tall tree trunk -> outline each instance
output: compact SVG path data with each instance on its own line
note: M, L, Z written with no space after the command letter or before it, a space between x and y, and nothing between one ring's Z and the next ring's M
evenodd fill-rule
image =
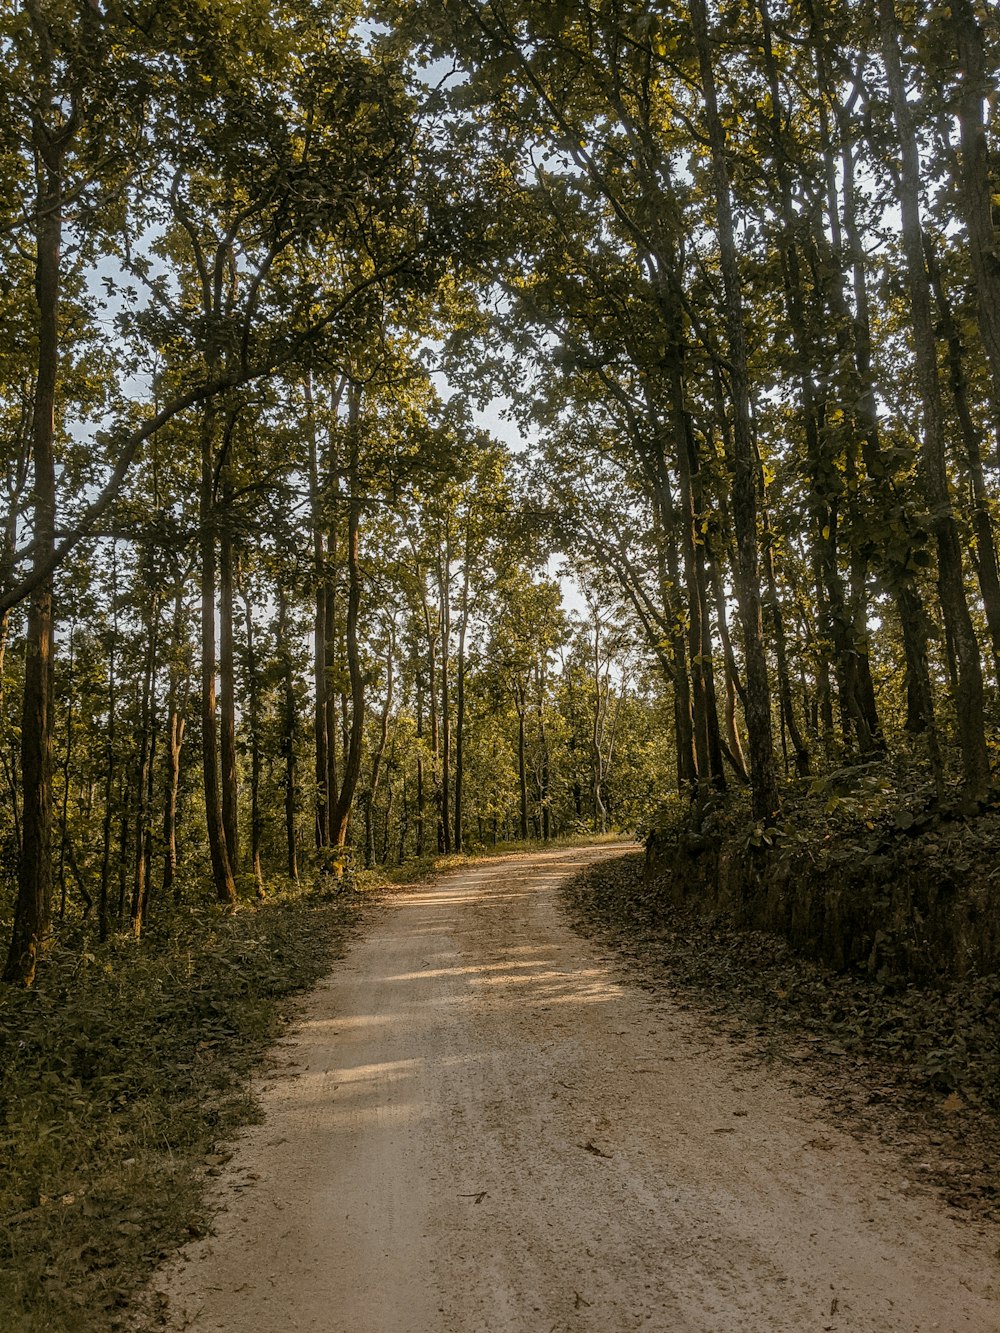
M594 616L594 649L592 662L593 700L591 723L591 790L593 806L593 831L603 834L607 832L607 810L603 797L602 724L606 713L607 703L606 691L607 681L602 682L602 667L600 655L600 621Z
M464 554L461 605L461 623L459 632L456 689L456 753L454 791L454 847L456 852L461 852L464 846L463 813L465 766L466 658L466 649L469 614L470 563L471 557L471 515L468 520Z
M375 861L375 840L374 819L375 805L389 733L389 723L394 697L395 629L390 631L389 645L386 656L386 693L379 726L379 737L372 760L371 775L365 806L365 867L371 867ZM388 809L385 819L388 825Z
M216 699L216 548L214 480L216 409L210 401L203 407L201 454L200 517L201 708L203 779L207 831L214 888L218 901L228 905L234 905L238 896L226 845L220 789Z
M956 705L964 791L972 799L983 797L990 783L990 768L986 743L981 658L965 593L961 548L947 476L944 426L931 305L930 284L925 266L923 229L920 214L920 163L916 135L902 67L895 0L877 0L882 50L901 157L900 200L903 245L909 291L917 378L923 414L923 434L920 463L921 477L937 547L939 596L947 635L953 644L957 663Z
M674 627L667 634L673 705L678 791L690 795L696 789L698 778L688 657L684 633L680 628L680 608L674 592L681 587L675 535L677 525L676 512L666 467L661 455L658 460L658 476L653 501L653 514L657 556L657 570L661 602L667 622Z
M285 788L284 805L286 853L286 871L292 882L299 882L296 820L298 787L296 745L298 726L293 660L289 638L287 598L283 582L279 577L277 590L278 610L278 646L282 667L283 693L281 749L285 764L284 784Z
M950 388L965 453L964 461L972 493L971 524L974 540L974 563L983 603L992 652L994 677L1000 685L1000 570L990 509L990 500L983 464L983 440L970 410L962 338L940 270L933 244L928 236L926 240L925 258L938 312L940 331L946 346Z
M51 930L52 864L52 676L54 639L53 579L50 574L41 577L29 601L26 635L20 754L23 791L21 847L13 930L2 978L11 983L30 987ZM57 380L59 364L58 322L62 227L62 176L65 142L61 137L54 141L39 112L34 126L37 145L35 213L36 221L35 299L37 310L37 362L33 404L32 451L33 571L39 575L46 567L55 547L56 481L54 449Z
M315 777L315 846L320 849L330 846L330 811L334 794L328 790L328 737L327 718L330 688L326 655L328 638L327 615L327 577L324 534L325 530L324 497L321 490L316 419L311 374L307 372L304 383L311 500L315 597L313 633L313 654Z
M742 702L742 686L729 632L726 600L718 559L713 556L710 562L711 582L720 642L722 646L726 689L725 721L728 746L727 756L740 781L745 784L749 784L749 776L737 718L737 701Z
M442 795L440 771L440 741L437 708L437 635L431 620L425 575L420 572L420 593L425 633L428 647L428 704L431 740L431 778L437 818L437 850L441 853L444 849L443 828L441 818L441 799Z
M778 594L772 544L768 542L765 548L764 560L768 607L773 630L780 702L782 721L792 745L796 773L800 778L810 774L810 754L796 719L787 660L787 650L785 626Z
M244 594L244 608L246 644L247 690L247 716L251 754L251 868L254 878L258 897L263 898L265 894L261 857L261 847L263 831L263 816L260 797L260 790L262 774L260 699L260 678L256 650L253 619L250 598Z
M722 274L733 402L732 507L737 547L736 588L743 632L747 699L746 719L750 754L753 816L770 821L777 812L779 803L772 734L771 697L762 627L759 561L757 471L753 437L743 300L736 243L731 188L727 164L725 131L719 111L705 0L691 0L690 10L701 78L711 155Z
M129 855L132 806L135 784L128 761L122 767L119 799L121 814L119 833L118 860L118 890L116 912L116 925L119 930L123 929L129 877Z
M515 703L518 720L518 741L517 746L519 789L519 833L522 841L526 841L529 837L526 756L525 719L526 707L524 684L519 680L515 685Z
M118 614L117 544L112 538L111 555L111 605L112 621L108 662L108 692L107 696L108 716L105 737L102 849L98 910L99 939L103 943L110 934L110 892L111 845L114 805L114 790L116 762L116 729L118 705L117 684Z
M550 837L551 822L550 799L550 782L551 760L545 717L546 664L541 654L536 663L536 708L538 723L538 743L539 747L538 778L540 818L542 840L547 842Z
M986 57L984 34L971 0L952 0L950 7L961 74L956 105L961 137L960 196L969 244L979 326L992 377L994 422L1000 444L1000 236L993 220L996 191L995 163L991 159L984 114L986 100L994 90Z
M882 451L873 368L872 333L865 250L857 214L855 155L850 117L844 107L838 106L838 128L841 142L840 167L843 178L843 227L848 249L855 309L852 316L842 289L835 283L828 290L840 314L842 327L851 331L851 348L844 347L846 364L849 349L857 376L855 409L861 434L861 451L874 499L888 528L891 514L902 527L902 559L883 549L879 554L881 569L895 601L903 644L906 675L906 730L926 737L931 764L939 789L943 783L943 771L937 732L927 650L927 620L922 597L912 574L913 533L906 507L897 491ZM837 106L837 91L828 86L824 44L817 40L820 79L830 98ZM836 165L830 157L827 174L836 175Z
M417 758L416 766L416 856L423 857L425 848L425 833L426 799L424 779L424 767L422 753L422 743L424 735L423 678L418 666L415 672ZM419 662L419 653L416 660Z
M148 610L146 658L141 689L139 751L137 767L135 840L135 853L130 911L130 929L135 938L139 937L148 915L149 864L148 860L151 804L150 797L155 758L155 693L159 611L158 597L154 594Z
M76 620L71 624L68 647L68 669L69 691L66 721L66 739L62 765L62 789L60 821L58 879L59 887L59 921L64 921L67 905L66 865L69 841L68 822L72 775L71 767L73 754L75 708L73 691L74 685L75 645Z
M451 792L451 715L450 682L451 610L450 604L451 580L450 530L446 532L443 551L439 555L438 575L441 613L440 621L441 647L440 681L441 691L441 796L440 811L443 849L444 853L451 853L452 847L450 810Z
M235 626L235 581L234 556L231 527L231 489L227 481L223 489L222 520L219 531L219 718L221 764L220 775L223 828L229 864L234 875L239 872L240 860L238 808L239 803L236 733Z
M180 902L181 888L177 873L178 858L177 841L177 818L181 754L186 725L184 680L186 669L182 656L182 643L187 648L184 621L184 584L179 579L174 596L171 654L166 711L166 752L167 766L164 797L163 826L164 861L162 883L162 892L164 899L171 897L176 904Z
M818 321L810 316L797 238L802 228L793 206L792 183L779 78L773 48L770 12L767 0L757 0L764 38L763 49L770 93L772 142L776 159L781 237L779 247L786 313L798 385L803 435L812 491L812 508L816 515L813 536L817 573L820 581L819 600L825 611L826 631L831 643L846 744L854 738L862 755L881 748L879 720L868 717L862 698L862 686L857 669L858 651L852 637L853 617L849 614L838 554L840 471L824 428L827 406L825 392L817 387L817 374L829 360L812 332ZM792 697L787 676L780 686L782 709ZM786 718L793 716L789 703Z
M349 391L349 480L347 548L348 592L345 632L347 656L351 690L351 720L348 748L340 790L331 819L331 843L339 850L345 846L351 809L360 774L364 731L365 705L365 685L358 633L361 600L360 527L362 500L359 475L360 387L352 384Z

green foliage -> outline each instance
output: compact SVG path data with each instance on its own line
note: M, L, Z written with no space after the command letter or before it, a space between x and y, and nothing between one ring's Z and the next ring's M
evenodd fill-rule
M163 1254L207 1225L200 1198L206 1154L256 1113L247 1076L290 1013L289 999L321 977L359 919L362 899L347 889L333 896L291 891L229 917L212 907L188 908L160 920L141 944L119 936L104 947L67 940L49 954L35 989L0 995L0 1154L7 1165L0 1186L0 1325L9 1330L101 1331L118 1325L121 1311Z

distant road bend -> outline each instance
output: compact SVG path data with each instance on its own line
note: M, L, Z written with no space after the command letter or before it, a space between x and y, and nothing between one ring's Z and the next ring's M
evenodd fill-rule
M997 1333L1000 1327L997 1242L954 1221L934 1198L909 1192L890 1153L855 1141L824 1120L822 1107L751 1064L691 1015L620 981L595 948L564 924L554 892L562 879L616 848L591 848L524 855L483 864L393 897L366 936L310 999L301 1022L278 1050L287 1063L263 1087L266 1122L246 1132L219 1182L217 1234L192 1244L162 1278L172 1329L241 1333L595 1333L821 1333Z

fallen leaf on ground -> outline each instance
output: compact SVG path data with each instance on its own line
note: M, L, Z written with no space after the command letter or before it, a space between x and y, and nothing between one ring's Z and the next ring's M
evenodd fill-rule
M578 1146L594 1155L604 1159L610 1160L610 1155L605 1152L592 1142L592 1140L588 1140L587 1142Z

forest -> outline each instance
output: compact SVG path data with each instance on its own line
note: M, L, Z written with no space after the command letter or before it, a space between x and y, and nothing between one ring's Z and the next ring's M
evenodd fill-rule
M968 818L992 802L1000 662L1000 579L995 528L1000 417L1000 171L996 150L998 17L976 0L915 6L890 0L688 4L127 4L32 0L4 16L2 442L4 482L0 666L2 904L12 926L4 977L27 986L53 931L81 920L103 940L194 894L229 904L284 881L506 840L683 821L726 793L759 845L803 792L828 813L847 803L904 826L934 808Z
M443 858L622 835L643 841L649 893L774 932L833 969L924 982L995 977L999 965L1000 727L1000 12L987 0L552 0L23 0L0 14L0 927L5 961L1 1075L29 1047L44 1064L80 976L132 976L105 1037L76 1035L88 1050L75 1090L127 1040L159 1041L143 1015L153 969L183 955L190 979L229 946L279 993L322 975L321 946L285 938L270 961L248 921L287 902L332 901Z

